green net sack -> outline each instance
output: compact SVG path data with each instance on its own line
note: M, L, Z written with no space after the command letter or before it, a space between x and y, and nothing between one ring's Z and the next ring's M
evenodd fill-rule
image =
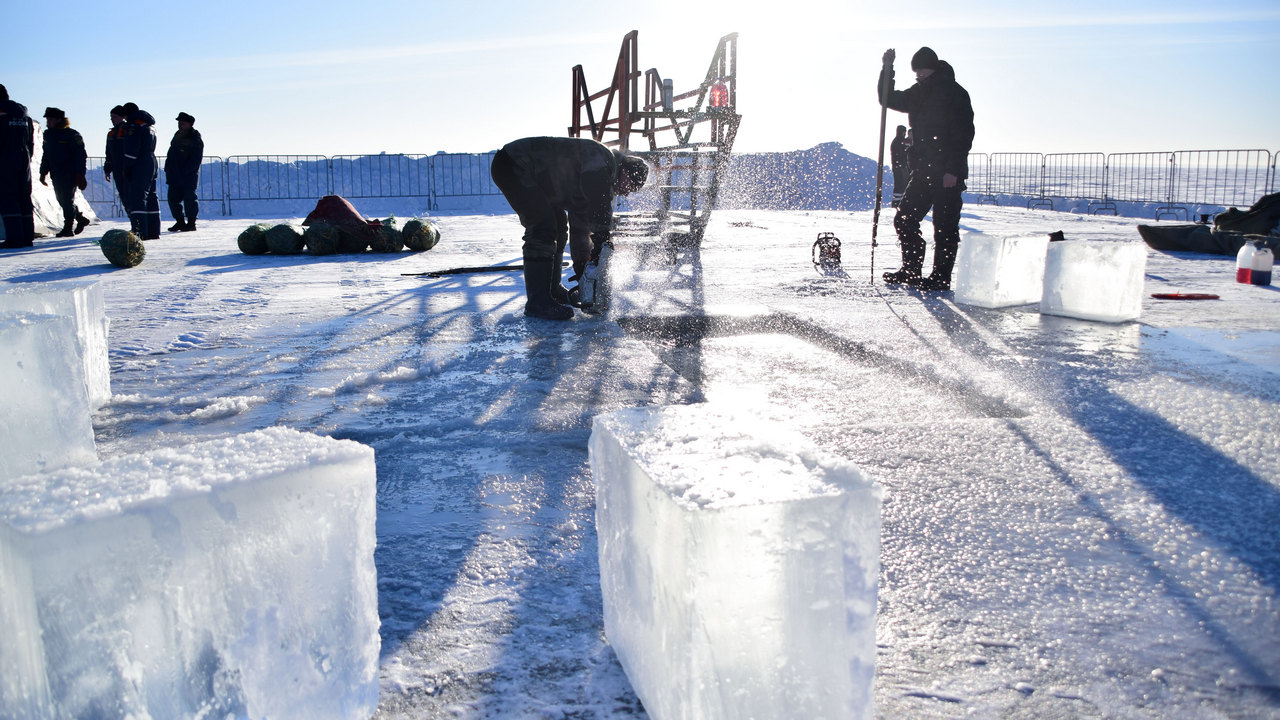
M301 227L289 224L278 224L267 230L265 235L267 248L271 253L280 254L297 254L302 252L305 246L305 238Z
M347 224L335 224L339 239L339 253L363 253L368 249L374 230L366 224L359 225Z
M111 229L104 234L99 243L105 257L113 265L127 268L136 266L142 262L145 256L145 246L139 237L133 233L122 229Z
M329 223L317 222L308 226L304 232L304 240L308 253L315 255L326 255L338 253L340 247L340 234L337 228Z
M429 220L415 218L405 223L402 233L405 245L412 251L419 252L430 250L439 242L440 234L438 230Z
M381 226L377 230L370 247L374 252L385 253L391 253L403 251L404 243L402 235L395 218L391 217L381 221Z
M255 255L265 254L268 250L266 239L266 231L271 227L263 222L251 226L246 229L238 236L237 243L241 251L246 254Z

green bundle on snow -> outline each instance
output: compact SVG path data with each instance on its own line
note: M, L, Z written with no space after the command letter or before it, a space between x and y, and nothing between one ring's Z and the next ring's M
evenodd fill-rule
M145 256L145 246L139 237L132 232L121 229L112 229L105 232L99 243L104 255L109 262L114 265L127 268L136 266L142 262Z
M327 255L337 253L340 248L340 233L334 225L324 222L317 222L308 226L303 233L308 253L315 255Z
M301 227L285 223L276 225L266 231L266 244L270 252L278 254L297 254L302 252L305 246L304 234Z
M374 252L385 253L399 252L403 250L404 244L401 232L394 217L382 220L371 243L371 248Z
M430 250L439 242L440 233L429 220L415 218L405 223L402 233L405 246L411 250L418 252Z
M237 243L240 249L244 254L258 255L267 253L266 233L270 226L264 223L258 223L247 228L238 236Z
M339 253L363 253L368 249L373 232L372 228L367 225L339 224L335 225L339 238Z

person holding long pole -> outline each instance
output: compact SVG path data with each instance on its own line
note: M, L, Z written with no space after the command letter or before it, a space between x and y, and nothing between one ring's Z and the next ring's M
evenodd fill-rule
M885 52L877 92L883 107L907 113L914 140L911 155L911 178L900 202L893 222L902 250L902 268L882 275L887 283L909 285L925 291L949 291L959 242L959 223L968 172L967 159L974 137L973 111L969 95L956 81L953 68L928 47L923 47L912 56L911 66L917 82L905 90L895 90L893 64L896 52L891 48ZM932 273L922 276L926 244L921 233L921 222L933 210L934 252Z

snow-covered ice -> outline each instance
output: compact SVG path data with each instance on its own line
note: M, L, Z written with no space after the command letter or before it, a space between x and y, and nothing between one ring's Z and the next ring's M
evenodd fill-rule
M0 393L5 409L0 414L0 491L16 476L70 465L91 463L96 460L94 431L76 318L66 315L33 314L22 312L0 312Z
M606 635L649 714L656 718L873 718L876 586L879 560L880 492L854 465L822 455L801 434L729 405L698 405L622 410L596 417L590 442L591 469L596 485L596 519Z
M38 240L35 250L0 254L0 279L19 282L98 278L110 320L111 402L92 415L99 453L105 460L278 426L362 442L376 450L380 718L643 717L643 709L605 637L588 447L592 418L617 409L727 401L756 407L884 485L875 686L876 717L1265 717L1280 713L1280 412L1280 289L1234 283L1234 258L1148 252L1140 321L1111 324L1040 314L1034 305L995 310L956 304L952 297L870 284L870 211L720 211L713 218L702 247L670 267L643 246L619 246L609 271L618 291L609 314L558 324L525 320L520 275L511 272L424 278L401 273L519 261L521 229L513 215L438 217L442 242L427 254L249 257L236 250L237 234L255 220L296 222L300 216L201 220L200 230L151 240L142 266L113 268L91 241L119 223L96 224L77 238ZM1008 238L1063 230L1068 238L1137 243L1136 218L1078 215L985 205L965 207L961 230ZM809 259L814 236L826 230L841 238L847 279L817 276ZM889 223L883 219L874 272L898 267ZM1153 292L1216 293L1216 301L1157 301Z
M987 308L1001 308L1040 302L1042 298L1046 250L1049 242L1047 234L1019 237L999 237L970 233L963 237L958 250L953 282L955 302Z
M112 458L100 464L31 475L13 480L0 496L0 626L9 631L0 654L0 700L6 717L263 717L368 718L376 708L379 641L374 561L374 452L362 445L273 427L230 438Z
M1041 313L1106 322L1122 322L1136 319L1141 315L1144 299L1144 279L1148 250L1142 242L1103 242L1083 240L1067 240L1050 244L1045 258L1043 294L1040 305Z
M104 306L102 289L95 280L71 280L57 282L16 283L0 282L0 312L23 312L69 316L74 320L78 344L77 354L82 360L91 405L95 410L106 403L111 396L107 340L109 323Z

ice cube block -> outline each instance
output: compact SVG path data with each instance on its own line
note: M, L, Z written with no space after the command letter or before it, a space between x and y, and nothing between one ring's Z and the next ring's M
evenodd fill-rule
M1012 237L1000 237L974 233L965 235L959 245L953 289L956 302L988 308L1000 308L1040 302L1042 294L1046 252L1049 241L1047 235Z
M97 459L90 407L74 320L69 316L19 313L0 313L0 471L0 489L18 476L71 465L95 463Z
M50 282L0 282L0 312L25 312L39 314L64 315L74 319L80 356L83 364L91 408L96 409L108 402L111 395L108 356L108 323L102 289L96 280L69 280Z
M6 717L252 717L367 718L376 710L379 644L375 567L375 471L373 450L360 444L275 428L221 440L111 459L91 468L71 468L22 478L0 492L0 631L0 703Z
M1040 307L1040 313L1107 322L1123 322L1140 317L1144 290L1144 278L1147 255L1146 245L1140 242L1113 242L1082 240L1072 240L1050 243L1046 256L1043 294Z
M756 420L750 414L704 405L619 411L595 418L590 443L590 462L597 489L597 528L606 635L650 717L658 718L872 718L872 701L881 491L852 464L820 454L804 438L786 428Z

